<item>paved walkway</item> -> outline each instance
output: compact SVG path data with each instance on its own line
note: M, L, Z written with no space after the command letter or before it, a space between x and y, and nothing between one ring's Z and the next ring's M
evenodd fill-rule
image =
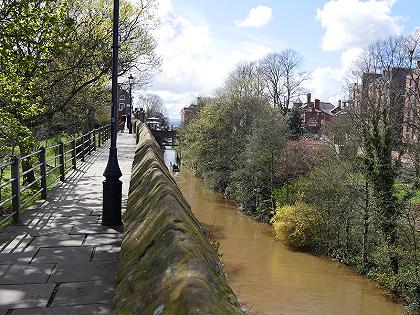
M102 206L102 182L104 178L102 174L106 166L109 149L104 146L87 158L85 163L78 164L78 169L70 174L65 182L60 184L49 196L48 201L39 204L22 218L22 225L11 226L0 231L0 315L10 314L17 315L57 314L64 315L110 314L116 283L117 262L120 249L121 232L100 225ZM118 134L118 152L123 184L123 205L126 201L135 148L135 137L127 132Z

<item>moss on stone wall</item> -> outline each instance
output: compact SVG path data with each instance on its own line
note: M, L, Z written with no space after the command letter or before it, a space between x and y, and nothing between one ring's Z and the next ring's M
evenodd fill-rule
M196 314L242 314L236 297L224 278L216 251L211 245L204 231L192 213L190 208L164 163L161 150L145 125L137 126L139 139L134 160L126 214L124 220L125 228L121 251L118 274L118 281L114 303L115 314L177 314L181 315Z

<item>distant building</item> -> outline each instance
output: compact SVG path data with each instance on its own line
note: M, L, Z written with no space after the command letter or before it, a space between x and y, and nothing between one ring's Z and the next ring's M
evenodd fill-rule
M182 125L189 124L187 123L196 116L198 112L198 105L194 104L191 104L190 106L182 108L181 113L181 123Z
M360 117L367 115L367 110L371 110L371 104L375 103L382 104L389 104L390 125L392 126L393 134L393 141L395 146L401 144L405 134L408 130L404 130L404 124L405 116L410 115L405 113L407 107L406 100L407 78L412 70L408 68L393 67L382 73L364 73L362 76L362 84L353 84L351 91L352 105Z
M146 119L146 124L148 125L149 129L154 130L160 130L161 128L161 118L157 117L151 117Z
M417 61L417 68L412 71L413 72L406 76L405 89L406 94L404 106L404 114L403 137L403 142L413 144L418 143L420 136L419 132L420 120L420 61Z
M336 108L333 104L326 102L321 102L319 99L311 100L311 95L309 92L307 95L307 100L305 104L295 102L294 106L300 109L302 119L304 126L308 133L315 134L319 134L321 129L325 124L327 122L331 120L336 114L342 110L342 104L339 100L339 104Z
M126 115L129 113L130 109L130 96L129 92L125 90L121 84L118 84L118 109L119 115Z
M210 97L197 97L196 104L192 104L188 106L181 109L181 125L188 124L198 113L203 106L207 103L213 99Z

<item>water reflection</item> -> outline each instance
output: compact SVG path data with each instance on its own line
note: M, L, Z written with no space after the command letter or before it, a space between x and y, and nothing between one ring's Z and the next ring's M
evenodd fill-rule
M404 314L402 307L389 301L381 290L368 280L356 274L344 266L312 255L291 250L272 238L270 228L266 225L258 223L237 211L235 205L224 198L222 194L216 193L207 187L203 182L181 167L181 172L176 177L179 186L185 197L190 204L195 215L206 229L211 231L213 238L220 242L225 268L233 288L246 307L251 309L250 314L378 314L383 315ZM165 150L165 160L167 164L175 162L175 154L173 150Z

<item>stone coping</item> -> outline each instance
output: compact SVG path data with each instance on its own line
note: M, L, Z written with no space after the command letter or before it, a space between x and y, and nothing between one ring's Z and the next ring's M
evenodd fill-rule
M183 196L164 162L161 150L148 129L144 124L136 125L139 141L134 159L125 219L125 226L118 269L117 285L114 303L115 314L183 314L243 314L235 295L225 279L217 253Z

